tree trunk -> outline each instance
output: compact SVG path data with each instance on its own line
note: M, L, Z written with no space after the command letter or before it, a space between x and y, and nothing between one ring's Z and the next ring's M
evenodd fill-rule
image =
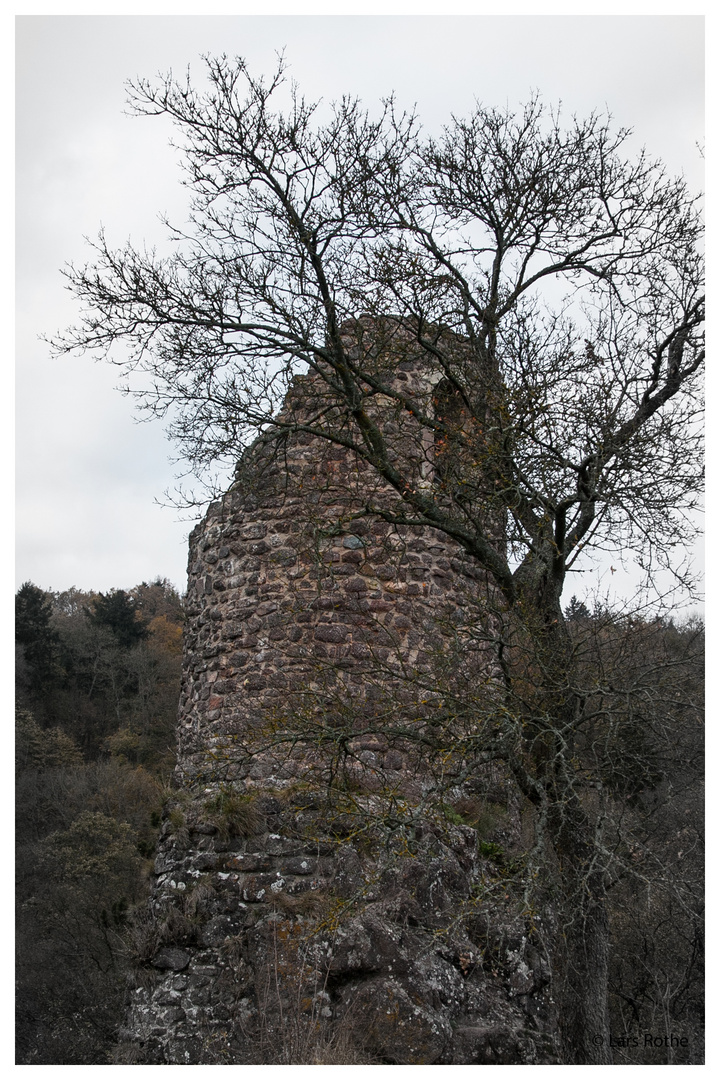
M524 585L524 622L540 677L535 705L536 713L528 727L535 780L545 791L548 830L560 868L558 891L559 936L556 969L559 981L560 1030L565 1064L612 1065L610 1041L608 995L609 925L607 912L605 874L595 836L595 824L579 793L579 781L573 759L573 734L583 705L576 693L577 681L572 647L560 604L562 577L532 571L532 564Z
M569 801L555 807L551 817L550 826L561 870L562 901L559 906L559 949L558 965L561 984L558 996L562 1052L566 1064L595 1065L612 1064L608 1002L609 927L606 904L604 869L595 865L596 850L592 836L592 825L575 795L571 795Z

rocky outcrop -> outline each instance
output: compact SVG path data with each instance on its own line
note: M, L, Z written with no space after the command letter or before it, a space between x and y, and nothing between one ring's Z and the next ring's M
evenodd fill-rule
M492 768L445 782L447 803L427 798L436 781L417 738L439 701L422 679L451 656L470 620L479 618L490 586L454 543L438 532L391 525L366 510L397 496L383 489L351 453L298 430L281 440L258 441L244 456L234 488L211 509L191 537L184 670L178 732L177 796L166 807L151 903L134 928L136 976L117 1060L148 1064L358 1062L408 1064L530 1064L556 1061L552 988L539 920L520 915L502 888L503 861L520 840L519 806L508 779ZM411 419L397 417L398 453L415 454L418 483L432 483L432 448ZM489 656L478 646L452 661L453 677L492 682ZM395 378L428 397L434 384L416 358L399 361ZM318 387L309 379L298 380L285 408L297 422Z
M145 1064L355 1062L406 1064L530 1064L556 1061L549 963L512 909L482 903L482 884L497 872L479 856L475 829L450 825L439 837L430 829L407 847L370 858L352 844L309 839L308 824L321 810L289 808L287 798L257 796L255 834L223 840L217 827L207 823L214 813L212 801L195 800L170 810L157 862L157 887L146 921L135 926L137 956L145 961L138 984L131 990L131 1007L119 1060Z

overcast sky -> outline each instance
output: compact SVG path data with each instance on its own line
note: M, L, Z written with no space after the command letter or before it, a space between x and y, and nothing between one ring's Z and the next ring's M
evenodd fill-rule
M52 361L38 335L51 334L75 320L76 309L59 273L64 262L85 260L83 236L94 236L102 222L112 243L160 241L159 212L184 221L185 195L163 121L124 117L125 79L173 70L201 72L200 54L225 52L245 56L254 72L270 71L283 48L293 76L307 98L359 95L369 107L393 91L401 107L416 108L426 127L436 131L451 115L467 112L476 98L489 105L517 105L537 89L551 104L560 101L568 114L608 108L619 125L633 127L636 142L686 176L694 191L704 186L698 143L703 144L703 22L701 17L538 16L478 17L434 16L237 16L233 17L161 16L29 16L17 22L17 584L30 579L42 588L123 589L161 574L184 590L188 522L156 503L173 484L177 470L160 424L136 424L131 401L114 391L118 372L82 357ZM622 588L624 568L613 582Z

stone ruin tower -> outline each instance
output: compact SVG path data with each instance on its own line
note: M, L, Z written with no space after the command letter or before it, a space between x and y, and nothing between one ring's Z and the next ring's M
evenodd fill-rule
M176 794L166 806L149 909L135 927L138 967L116 1061L141 1064L256 1063L530 1064L556 1061L549 964L525 934L522 920L485 908L475 899L487 869L478 848L478 832L451 809L446 820L416 817L429 783L422 754L397 721L420 724L428 693L418 676L444 656L488 583L454 543L438 531L392 525L365 510L394 498L350 452L297 430L278 442L260 439L243 454L234 484L190 535L184 667L178 726ZM476 781L475 799L491 809L493 837L510 844L518 833L517 810L506 779L493 771ZM403 332L395 336L392 377L399 388L429 397L439 382ZM415 455L417 483L432 484L435 450L411 420L396 417L397 453ZM294 421L310 415L322 391L316 377L297 377L283 409ZM462 789L450 792L462 811Z

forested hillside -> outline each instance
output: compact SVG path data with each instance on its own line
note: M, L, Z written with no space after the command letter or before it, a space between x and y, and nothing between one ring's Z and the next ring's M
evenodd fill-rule
M145 899L166 785L174 762L174 733L181 665L183 610L180 596L168 581L160 579L127 590L45 592L28 581L16 595L17 706L16 710L17 884L17 1062L23 1064L106 1064L121 1016L126 988L127 950L125 936L129 911Z
M17 687L16 742L17 808L17 1061L21 1064L110 1064L130 987L140 985L147 960L133 944L133 912L145 905L163 805L174 760L175 723L181 668L183 601L166 580L106 593L46 592L27 582L16 595ZM592 611L574 598L565 611L583 684L588 688L591 722L577 748L577 761L611 793L611 813L602 826L618 871L607 887L612 941L610 991L614 1063L661 1064L702 1062L703 971L702 812L702 626L696 622L624 619L600 608ZM497 845L486 843L505 893L519 892L534 855L529 849L506 861ZM478 824L459 809L447 811L454 820Z

